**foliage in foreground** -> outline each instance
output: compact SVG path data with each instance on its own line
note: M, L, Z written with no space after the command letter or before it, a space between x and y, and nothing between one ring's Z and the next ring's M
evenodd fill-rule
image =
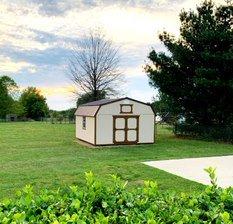
M212 185L207 187L205 191L200 194L177 194L169 192L163 193L159 191L156 182L146 181L144 187L139 188L132 192L126 189L126 184L113 175L113 184L108 187L95 179L92 173L86 173L86 185L84 189L80 189L76 186L72 186L68 189L53 191L43 191L38 195L34 194L32 186L26 186L22 191L17 193L17 199L5 199L0 204L0 223L7 223L81 223L146 223L150 224L161 223L232 223L233 217L233 188L224 189L220 188L216 185L216 178L214 169L210 168L208 169L211 179Z

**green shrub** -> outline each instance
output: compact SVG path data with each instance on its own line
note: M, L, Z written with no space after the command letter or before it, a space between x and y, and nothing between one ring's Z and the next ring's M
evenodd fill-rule
M0 223L51 223L55 224L62 223L77 223L81 224L88 223L102 224L109 223L114 223L118 224L123 223L145 223L149 224L164 223L176 223L180 224L187 223L232 223L233 217L233 188L223 189L216 186L216 177L213 169L209 168L208 171L211 177L212 185L207 187L205 191L200 194L179 194L159 191L156 182L146 181L144 187L135 189L134 191L127 190L126 185L117 176L112 176L113 182L111 186L106 186L95 179L92 173L86 173L86 184L84 189L79 189L78 186L72 186L67 189L59 189L56 191L44 191L39 194L34 194L31 186L26 186L22 191L17 193L17 199L5 199L0 204Z
M191 124L193 125L182 123L180 124L175 124L174 129L174 133L179 136L184 136L202 139L207 140L216 140L229 142L233 142L233 125L226 126L222 126L218 125L207 126L196 124Z

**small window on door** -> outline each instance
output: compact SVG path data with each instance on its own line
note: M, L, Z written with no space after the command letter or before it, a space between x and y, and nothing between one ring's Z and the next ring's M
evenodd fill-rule
M120 113L124 114L129 113L133 113L133 105L131 104L121 104L120 107Z
M82 127L85 131L86 129L86 117L82 117Z

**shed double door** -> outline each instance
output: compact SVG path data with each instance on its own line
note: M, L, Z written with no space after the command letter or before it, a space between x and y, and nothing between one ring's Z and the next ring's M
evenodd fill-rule
M138 142L139 130L139 116L113 116L113 143L116 144L134 144Z

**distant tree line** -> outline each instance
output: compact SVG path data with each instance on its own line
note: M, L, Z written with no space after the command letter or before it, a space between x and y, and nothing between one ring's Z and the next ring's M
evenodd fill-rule
M38 120L49 115L49 109L47 104L46 99L37 88L33 87L29 87L24 90L20 93L17 85L13 79L7 76L1 76L0 79L0 118L5 119L9 115L14 115L22 119L29 119Z
M75 114L74 116L76 109L77 108L71 108L69 109L60 111L52 110L49 111L50 117L51 124L52 123L64 123L62 122L69 123L74 123L75 119Z
M60 122L74 122L74 115L76 108L67 109L62 111L50 110L46 102L46 98L42 94L38 88L32 87L27 88L20 93L19 88L13 79L7 76L0 76L0 120L6 120L12 116L17 118L17 120L21 120L50 121L55 123ZM80 98L79 101L84 103L89 100L84 97L84 101Z

